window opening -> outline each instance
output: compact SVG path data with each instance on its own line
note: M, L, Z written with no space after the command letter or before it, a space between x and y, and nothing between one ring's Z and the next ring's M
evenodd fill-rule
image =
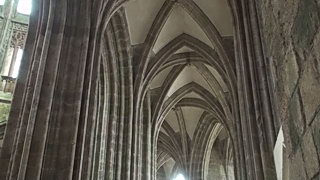
M23 53L23 50L21 49L19 49L17 53L16 59L13 67L12 76L13 78L17 78L19 71L20 66Z
M182 174L178 174L173 180L185 180L185 178Z
M17 8L17 12L22 14L29 15L31 14L32 4L32 0L19 0L18 6Z

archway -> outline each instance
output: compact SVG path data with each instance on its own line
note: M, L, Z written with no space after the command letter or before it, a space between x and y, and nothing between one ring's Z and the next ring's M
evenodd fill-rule
M215 140L218 136L222 139L219 135L221 130L225 136L228 149L221 150L227 152L222 160L224 165L231 162L236 168L236 150L235 117L236 99L234 62L232 52L232 17L227 2L214 2L213 7L220 12L215 14L210 11L201 9L210 4L208 1L200 1L196 3L192 1L157 1L157 3L140 0L141 1L129 3L125 6L132 43L136 45L135 67L136 71L134 88L135 108L134 121L142 122L141 131L148 123L152 125L143 132L144 140L152 144L151 151L141 162L153 162L150 172L152 178L156 176L156 172L167 162L175 162L172 166L172 178L180 171L188 179L206 179L207 177L212 149L219 145ZM145 16L140 16L137 10L142 3L147 10ZM149 18L142 21L137 21L132 18L137 16L144 18ZM173 125L169 117L175 117L177 126ZM224 22L216 22L220 17L224 17ZM202 132L194 129L201 127ZM192 115L196 115L192 118L184 118ZM156 144L161 148L157 151ZM230 49L225 48L227 43ZM149 138L148 132L152 132ZM203 125L207 123L208 127ZM139 136L136 141L139 142ZM149 114L146 118L145 114Z

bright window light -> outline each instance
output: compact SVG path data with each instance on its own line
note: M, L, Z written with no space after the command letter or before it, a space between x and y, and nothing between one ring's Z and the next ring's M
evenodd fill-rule
M16 59L14 66L13 73L12 71L12 76L13 78L17 78L18 75L21 62L23 53L23 50L21 49L19 49L17 54Z
M22 14L30 15L32 7L32 0L19 0L18 7L17 6L17 11Z
M4 5L5 0L0 0L0 5Z
M182 174L178 174L173 180L185 180L184 176Z

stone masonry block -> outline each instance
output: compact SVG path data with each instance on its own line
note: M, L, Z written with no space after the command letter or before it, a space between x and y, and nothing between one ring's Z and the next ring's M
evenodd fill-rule
M309 179L310 179L316 175L319 171L320 168L319 163L319 158L317 152L317 150L314 143L312 134L311 130L308 130L305 134L303 138L301 146L303 153L303 157L305 164L307 175Z

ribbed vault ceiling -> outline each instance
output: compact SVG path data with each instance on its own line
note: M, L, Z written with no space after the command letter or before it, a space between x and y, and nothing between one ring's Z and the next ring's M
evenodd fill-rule
M126 11L131 39L132 44L138 44L143 43L150 28L152 24L155 19L158 12L165 1L166 0L131 0L126 5ZM233 33L232 24L231 12L228 5L226 0L193 0L201 9L207 16L214 25L215 25L222 36L232 36ZM200 37L199 39L206 41L206 37L203 36L201 30L191 17L180 7L176 6L173 11L168 20L165 29L162 36L159 40L162 43L169 39L173 38L173 36L179 33L194 33L193 35ZM160 47L155 47L156 49Z
M225 47L224 37L232 38L233 32L232 18L227 0L132 0L127 3L125 7L131 41L131 45L142 47L142 61L146 58L145 71L143 81L153 93L151 100L154 113L153 118L156 127L160 124L158 155L158 168L162 167L166 174L174 173L176 165L182 166L176 168L187 169L188 163L195 160L191 158L192 154L198 152L191 149L207 148L206 150L213 146L216 139L222 140L229 137L226 126L232 124L231 114L232 110L230 99L234 77L230 56L226 53L231 51ZM208 138L203 141L201 137ZM192 178L192 172L189 177Z

